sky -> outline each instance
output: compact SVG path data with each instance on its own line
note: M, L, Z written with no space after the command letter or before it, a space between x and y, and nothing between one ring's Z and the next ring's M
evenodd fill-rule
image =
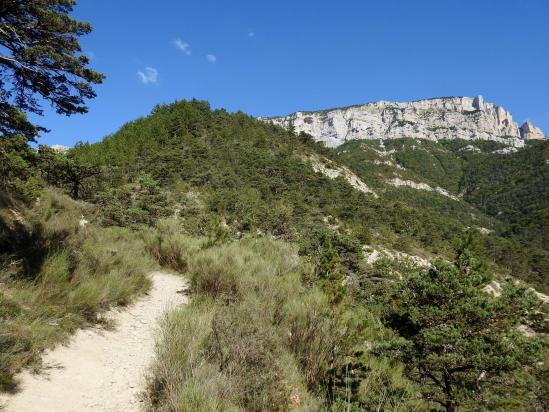
M98 96L89 102L89 113L82 115L62 116L47 108L44 118L31 118L52 131L39 138L40 143L72 146L78 141L95 142L116 131L124 123L148 114L155 105L193 98L209 101L212 107L244 112L256 116L284 115L299 110L314 110L382 100L405 101L444 96L484 96L485 100L507 108L518 123L529 120L549 134L549 0L341 0L337 2L321 0L234 1L118 0L78 0L72 16L92 24L94 32L79 39L84 52L91 57L91 67L106 74L105 82L96 88Z

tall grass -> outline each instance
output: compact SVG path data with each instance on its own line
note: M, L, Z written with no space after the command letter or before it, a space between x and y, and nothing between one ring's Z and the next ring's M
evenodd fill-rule
M192 410L246 410L250 411L279 410L317 410L321 405L321 391L317 384L326 379L330 354L336 337L345 331L328 322L331 309L326 298L320 290L304 288L301 278L312 269L298 258L295 248L288 244L270 239L256 239L248 238L235 242L212 246L210 242L197 243L173 229L166 231L164 227L161 235L172 238L149 238L147 246L160 262L170 260L165 257L157 257L163 251L153 245L177 244L188 249L175 256L185 255L187 272L194 295L192 303L169 315L162 324L155 362L151 370L149 390L151 408L157 410L183 411ZM296 333L303 325L311 325L305 333ZM167 247L166 254L174 256L173 250ZM319 328L312 327L315 321L321 322Z
M159 339L161 343L157 347L157 360L152 367L151 403L160 410L197 411L237 411L241 409L231 403L230 396L232 390L230 381L208 361L209 353L208 343L212 333L212 320L214 312L211 302L195 300L183 309L179 309L167 315L161 324Z
M199 239L189 237L184 235L181 230L176 219L167 219L157 221L156 230L148 230L142 234L146 249L152 257L156 259L159 264L170 267L175 270L183 272L187 270L189 262L190 256L201 248L203 242Z
M56 191L47 189L32 208L18 210L18 225L14 225L14 239L24 239L31 243L4 259L4 267L0 271L0 282L4 285L0 294L0 390L10 390L17 387L13 375L24 366L39 365L40 353L45 349L61 341L80 327L98 321L98 313L113 305L126 305L137 294L146 291L150 285L145 273L157 264L144 252L143 240L133 232L120 228L99 228L81 221L84 214L91 220L90 211L85 204L79 203Z
M185 269L193 294L191 303L169 314L161 324L155 359L149 374L149 408L155 411L291 411L411 410L415 408L415 390L403 376L401 368L386 360L381 360L369 353L370 341L383 336L384 331L377 318L365 310L332 299L322 287L310 282L315 272L314 267L298 256L293 245L269 238L246 238L230 243L219 243L187 237L180 229L177 220L160 222L157 233L145 235L146 247L158 262Z

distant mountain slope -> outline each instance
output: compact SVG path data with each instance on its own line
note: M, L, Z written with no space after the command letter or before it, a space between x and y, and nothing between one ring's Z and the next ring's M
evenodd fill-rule
M500 149L505 146L496 142L482 141L472 142L457 140L436 142L414 139L396 139L387 141L362 141L350 142L336 149L345 164L362 169L362 174L372 187L376 187L376 176L380 182L390 182L396 178L427 184L434 189L443 188L437 192L451 198L456 197L478 209L483 213L509 225L506 229L516 234L522 233L525 238L536 242L538 246L548 249L549 245L545 228L549 227L546 214L549 207L549 141L528 141L524 148L515 152L503 154Z
M493 257L515 272L534 272L531 277L542 283L546 283L549 270L548 212L549 208L549 141L528 141L523 149L505 155L500 142L452 140L436 142L419 139L394 139L383 141L353 140L337 148L339 162L353 170L375 190L379 192L386 183L397 187L384 189L385 198L403 201L414 207L433 211L440 215L457 218L465 225L476 227L483 231L491 230L509 240L504 253L494 251ZM515 244L518 239L527 248L530 264L525 263L526 254Z
M350 140L372 139L417 138L439 141L448 139L485 140L495 141L522 148L525 140L544 139L543 132L528 122L519 127L513 120L512 115L505 109L492 103L484 102L482 96L472 97L447 97L422 100L411 102L392 102L380 101L372 103L312 112L297 112L290 115L262 119L293 130L310 134L315 140L323 142L330 147L336 147Z
M464 193L464 199L478 207L490 216L494 216L510 225L510 231L533 241L545 249L549 249L549 141L537 141L529 144L521 151L504 155L484 154L474 156L468 163L461 182L461 189Z

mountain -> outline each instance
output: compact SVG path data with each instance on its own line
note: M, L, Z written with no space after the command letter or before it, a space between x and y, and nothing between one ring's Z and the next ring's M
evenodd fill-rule
M389 139L406 137L432 140L436 141L448 139L479 140L487 140L499 142L514 147L522 147L526 140L545 138L543 131L527 122L519 128L508 111L492 103L484 102L482 96L472 97L446 97L398 103L382 101L360 105L310 112L300 111L287 116L262 119L278 125L311 135L318 141L324 142L328 147L336 147L350 140L363 139Z
M191 234L206 235L210 222L220 218L235 237L250 233L269 233L286 240L305 244L317 241L320 232L327 230L337 237L336 242L357 252L362 247L393 251L428 259L439 256L451 259L454 240L469 228L476 228L479 248L477 252L496 264L498 273L509 274L531 281L545 291L549 257L543 247L539 228L519 234L509 229L511 222L484 205L486 186L475 189L473 176L485 179L495 172L501 155L495 152L506 147L504 143L493 141L442 140L438 142L422 139L353 140L335 149L327 148L305 135L297 135L278 126L254 119L242 113L231 114L223 110L211 110L206 102L183 101L156 108L150 116L129 123L100 143L80 145L71 151L71 156L88 167L101 169L101 173L83 181L81 194L84 199L100 205L105 223L124 226L152 222L159 217L172 215L174 209L183 218L182 223ZM538 176L530 197L524 199L520 210L542 212L545 202L538 189L548 179L537 157L535 172L524 178L522 184ZM171 202L151 203L156 194L143 198L141 181L157 183ZM492 161L490 170L471 171L473 166L488 160ZM462 184L467 174L471 187ZM534 198L537 203L531 208L527 207ZM514 208L512 214L515 222L518 215ZM536 221L533 215L523 221Z
M306 135L243 114L211 109L208 103L194 100L158 106L147 116L131 122L96 144L80 143L66 153L45 147L29 149L27 169L23 155L2 157L9 147L0 152L5 169L15 175L4 190L26 194L26 206L13 196L0 205L0 281L8 287L0 293L0 326L9 325L0 358L0 388L14 388L13 373L45 347L39 337L47 333L54 342L87 322L94 322L98 311L113 304L125 304L148 287L144 273L157 263L185 274L191 286L191 304L164 321L148 393L154 410L178 410L187 405L207 405L200 410L292 410L297 405L304 410L435 410L430 395L435 388L415 373L402 341L427 335L428 339L439 355L429 371L454 364L454 352L477 361L472 372L458 377L469 388L458 396L465 410L544 410L546 371L537 335L547 330L539 298L527 288L548 292L549 255L546 236L549 141L525 140L521 149L491 140L398 138L350 140L332 149ZM479 378L491 364L475 355L489 353L504 369L487 374L483 398L478 396ZM510 358L500 350L500 342L510 342ZM419 330L409 322L422 318ZM533 355L515 360L515 353ZM199 372L181 376L184 370Z
M353 140L335 148L337 163L351 170L372 190L386 200L402 202L415 209L443 217L448 221L456 219L464 226L474 227L480 232L498 234L492 240L500 244L496 247L489 246L492 251L491 257L516 274L528 274L529 280L543 289L548 282L545 274L549 273L549 239L547 234L549 202L549 141L534 140L526 142L523 148L515 152L506 152L503 144L489 141L443 140L436 142L423 139L402 138L387 140ZM517 241L524 246L518 247Z

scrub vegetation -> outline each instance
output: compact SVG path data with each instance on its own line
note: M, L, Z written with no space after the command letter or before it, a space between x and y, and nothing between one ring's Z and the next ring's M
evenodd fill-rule
M529 240L510 230L510 221L484 212L472 201L454 200L436 193L387 185L393 171L388 164L375 164L370 142L354 142L344 153L322 147L306 135L297 135L242 114L210 109L206 102L183 101L155 108L151 115L127 124L120 131L96 144L81 143L64 155L42 146L36 151L9 139L3 142L5 160L17 166L21 172L5 180L6 197L2 209L3 268L2 321L7 327L2 339L3 389L14 388L13 373L25 365L38 363L40 350L61 340L77 328L100 320L100 312L112 305L124 305L148 287L146 272L157 265L182 273L191 283L191 303L167 315L161 326L156 358L148 375L148 403L151 410L450 410L475 408L544 410L547 399L545 352L545 310L528 287L528 281L542 290L546 283L530 257ZM445 153L459 179L414 167L413 153L392 161L405 164L404 178L452 190L473 170L455 151ZM343 177L333 179L315 171L308 159L312 156L348 166L381 196L356 191ZM484 290L496 280L504 295L495 298ZM450 150L441 145L425 148L426 153ZM389 143L407 148L407 139ZM492 233L477 231L476 225L493 229ZM531 203L542 208L543 198ZM531 220L525 207L521 216ZM372 250L382 255L371 260ZM515 277L527 281L515 285ZM417 265L431 260L430 267Z

